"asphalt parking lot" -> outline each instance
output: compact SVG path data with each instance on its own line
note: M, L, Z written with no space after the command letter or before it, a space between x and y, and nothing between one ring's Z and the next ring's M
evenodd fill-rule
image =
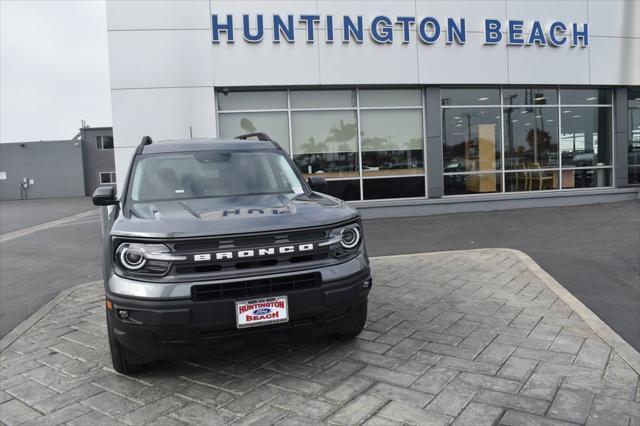
M92 206L89 198L73 198L71 199L37 200L6 202L0 203L0 223L4 231L0 236L0 337L5 335L62 290L78 284L96 280L102 276L102 267L101 228L99 218L99 211Z
M503 248L376 258L372 263L375 282L370 295L369 315L365 330L354 340L324 339L275 346L258 345L228 354L202 354L188 360L160 363L132 379L115 373L109 365L102 287L98 284L80 286L56 299L54 306L0 354L0 424L46 425L64 423L73 425L160 424L164 425L205 424L307 425L311 424L424 425L636 425L640 423L640 354L621 340L524 254Z
M90 197L72 197L68 198L19 200L3 201L0 205L0 234L4 234L10 232L66 217L93 209Z

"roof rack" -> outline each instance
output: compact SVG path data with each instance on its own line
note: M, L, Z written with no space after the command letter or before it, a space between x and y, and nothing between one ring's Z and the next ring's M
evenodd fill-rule
M253 132L255 133L251 133L240 135L235 137L235 139L248 140L251 138L255 138L260 141L264 141L271 142L277 149L282 150L282 147L267 134L262 132Z
M256 138L260 141L269 141L274 142L272 138L265 133L261 132L255 132L253 133L249 133L241 135L235 137L235 139L238 139L247 140L251 138Z
M136 154L141 154L144 147L144 146L149 145L151 145L153 142L152 138L149 136L143 136L140 143L138 147L137 146Z

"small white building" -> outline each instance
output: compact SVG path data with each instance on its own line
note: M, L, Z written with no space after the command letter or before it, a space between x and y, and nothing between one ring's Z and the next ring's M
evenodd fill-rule
M131 155L144 134L155 140L196 137L229 137L257 131L267 133L285 147L304 174L322 174L329 182L329 193L353 202L368 217L637 199L640 180L640 0L284 0L278 1L210 0L152 1L107 1L111 86L117 178L125 177Z

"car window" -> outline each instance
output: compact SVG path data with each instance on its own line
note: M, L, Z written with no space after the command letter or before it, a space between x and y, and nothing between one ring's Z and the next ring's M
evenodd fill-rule
M144 202L165 200L269 194L303 193L302 184L283 154L273 152L201 151L196 152L164 154L144 157L137 162L133 174L131 198L133 202Z

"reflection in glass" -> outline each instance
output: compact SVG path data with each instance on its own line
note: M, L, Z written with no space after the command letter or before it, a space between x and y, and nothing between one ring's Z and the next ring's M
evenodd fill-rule
M499 89L495 88L443 88L441 91L441 104L444 106L462 105L460 106L477 105L500 105L500 94Z
M328 189L327 194L341 199L347 201L360 200L360 185L358 179L352 180L328 180Z
M217 91L217 103L219 111L244 110L279 109L287 109L287 91Z
M480 171L495 170L500 168L500 108L447 108L442 110L443 118L443 145L444 173L466 171Z
M505 173L505 181L506 191L509 192L534 191L559 189L558 171L545 171L533 169L523 169L526 170L521 172Z
M611 90L607 89L560 89L561 101L562 105L586 105L607 104L611 104Z
M421 110L405 109L401 110L364 110L360 112L361 128L361 137L363 174L371 175L424 174L424 161L423 152L424 142Z
M628 94L628 179L628 184L640 184L640 89L629 89Z
M305 90L303 91L290 91L291 109L314 108L351 108L356 106L356 90Z
M525 88L503 88L503 101L505 106L512 105L553 105L558 103L557 89L551 88L529 87Z
M363 183L364 199L379 199L400 198L425 197L425 182L424 177L404 177L400 178L364 179Z
M379 107L402 106L422 106L422 93L420 89L363 89L359 91L359 103L360 107Z
M579 169L577 170L562 170L562 189L580 188L601 187L606 187L611 185L611 169Z
M306 111L302 112L292 112L293 159L304 174L322 173L327 178L358 176L356 112L352 111Z
M504 112L505 157L506 169L543 168L558 167L558 108L551 108L533 107L529 108L505 107Z
M219 114L220 137L225 138L232 138L244 134L257 132L261 132L265 133L278 143L288 152L289 148L288 117L286 112L248 112L246 113L229 113Z
M581 167L597 165L611 165L611 109L606 107L562 107L561 147L562 161L562 167Z
M627 93L628 105L629 108L640 108L640 88L629 88Z
M448 175L444 175L444 195L456 195L469 194L488 193L501 192L501 177L500 173L483 173L481 174L470 174Z

